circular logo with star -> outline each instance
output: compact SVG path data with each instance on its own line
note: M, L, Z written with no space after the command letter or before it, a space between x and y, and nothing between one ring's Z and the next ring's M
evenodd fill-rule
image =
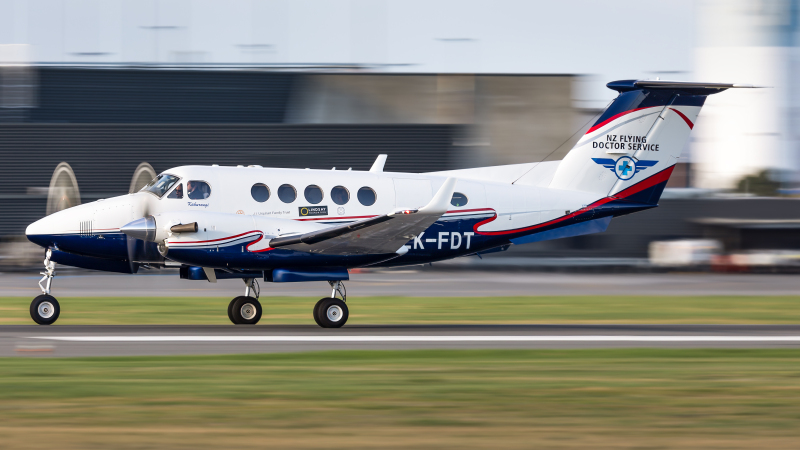
M616 162L614 168L614 172L619 179L624 180L628 180L632 178L636 172L636 166L635 162L632 157L626 156L621 156Z
M345 213L345 209L343 207L339 207L337 210L337 213L340 215L344 215Z

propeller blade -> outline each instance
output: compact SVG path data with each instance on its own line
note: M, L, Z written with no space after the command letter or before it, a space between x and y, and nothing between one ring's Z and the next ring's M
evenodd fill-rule
M137 239L127 235L127 255L131 273L138 273L139 264L134 261L136 261L137 249L138 246Z

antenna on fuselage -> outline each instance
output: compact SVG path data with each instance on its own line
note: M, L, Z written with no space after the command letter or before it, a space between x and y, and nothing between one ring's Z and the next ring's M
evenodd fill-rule
M388 155L384 154L379 154L369 171L375 173L379 173L383 172L383 169L387 159Z

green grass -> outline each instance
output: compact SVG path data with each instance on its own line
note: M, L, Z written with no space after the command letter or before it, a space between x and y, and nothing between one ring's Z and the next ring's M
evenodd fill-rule
M406 297L349 297L350 324L512 323L638 323L775 324L800 323L800 296L773 297L723 296L687 297L659 296L531 296L527 297L434 297L428 298ZM77 298L59 298L63 310L57 324L228 324L226 309L229 298L149 297ZM273 297L263 296L264 313L261 324L312 324L311 311L315 300L293 297ZM15 297L0 297L0 324L32 324L28 309L31 298Z
M628 449L695 448L796 448L800 439L800 351L794 350L520 350L339 352L257 355L60 359L0 358L0 447L7 448L436 448L624 448Z

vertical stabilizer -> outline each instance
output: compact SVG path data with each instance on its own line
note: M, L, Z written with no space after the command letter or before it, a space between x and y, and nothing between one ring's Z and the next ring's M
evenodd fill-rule
M622 193L631 194L631 190L635 185L636 198L632 199L639 203L656 204L688 139L691 131L707 96L733 87L753 87L748 85L709 83L622 80L609 83L608 87L619 92L618 96L560 163L550 184L551 188L593 192L601 196L617 196Z

